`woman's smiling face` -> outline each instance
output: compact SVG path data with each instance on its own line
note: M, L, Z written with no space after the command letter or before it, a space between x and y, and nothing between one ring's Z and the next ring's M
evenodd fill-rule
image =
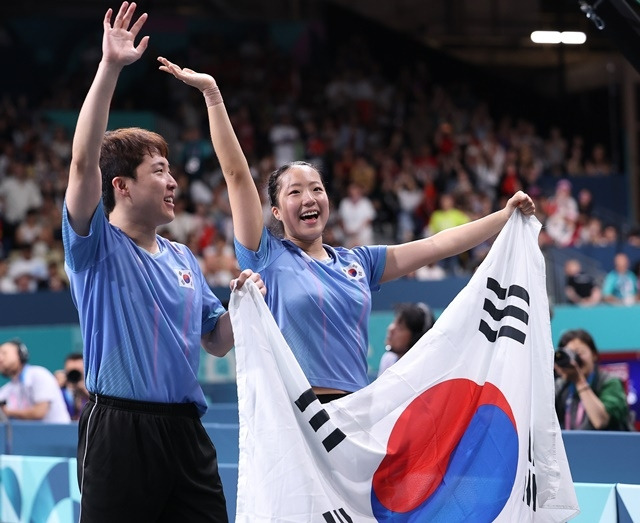
M294 165L280 176L278 196L278 206L272 208L273 215L283 223L285 238L306 243L312 242L321 237L329 216L329 201L320 175L317 170L312 167L304 165Z

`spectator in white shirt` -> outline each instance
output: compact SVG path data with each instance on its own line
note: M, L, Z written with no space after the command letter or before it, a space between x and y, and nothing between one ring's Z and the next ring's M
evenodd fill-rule
M339 214L345 237L345 247L352 248L356 246L367 245L374 243L373 232L373 221L376 215L375 209L370 199L363 194L363 190L361 186L355 183L351 183L348 188L348 196L340 201L339 208Z
M70 417L61 390L55 377L47 368L28 364L29 354L27 348L20 340L14 339L0 345L0 373L11 380L0 389L0 403L4 402L2 408L7 418L26 420L39 420L50 423L70 423Z

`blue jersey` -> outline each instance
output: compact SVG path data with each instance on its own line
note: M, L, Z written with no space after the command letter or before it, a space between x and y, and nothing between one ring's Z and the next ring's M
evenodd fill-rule
M78 310L83 340L87 390L97 394L141 401L171 403L194 402L202 415L208 407L197 378L202 335L214 329L218 319L225 311L220 301L211 291L202 274L197 260L187 247L156 236L160 252L152 254L139 247L118 228L109 223L100 204L94 213L87 236L78 236L69 224L66 204L63 213L63 237L65 249L65 268L70 280L72 297Z
M277 238L264 228L258 252L250 251L235 240L236 253L241 268L259 272L267 288L266 302L291 349L312 386L332 388L353 392L369 384L367 369L368 331L371 308L371 290L378 290L386 261L386 246L358 247L351 250L324 245L331 258L326 261L319 261L312 258L290 241Z

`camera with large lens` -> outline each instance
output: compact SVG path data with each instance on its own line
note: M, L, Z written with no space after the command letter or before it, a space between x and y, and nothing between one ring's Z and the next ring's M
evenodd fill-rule
M554 360L555 364L562 368L568 368L572 366L572 363L575 363L578 367L582 366L583 362L579 355L573 351L569 349L565 348L560 348L555 352L554 356Z
M79 371L74 369L69 371L66 376L67 382L71 384L78 384L83 378L82 373Z

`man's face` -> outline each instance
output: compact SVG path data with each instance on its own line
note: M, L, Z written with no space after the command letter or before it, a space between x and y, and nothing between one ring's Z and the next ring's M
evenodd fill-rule
M7 377L12 377L18 374L22 367L18 353L18 349L14 343L8 342L0 345L0 373Z
M177 184L171 173L167 159L157 154L145 156L142 162L136 169L136 179L128 178L121 179L126 183L126 194L131 206L130 215L134 221L152 227L156 227L170 222L175 218L174 207L174 198Z

